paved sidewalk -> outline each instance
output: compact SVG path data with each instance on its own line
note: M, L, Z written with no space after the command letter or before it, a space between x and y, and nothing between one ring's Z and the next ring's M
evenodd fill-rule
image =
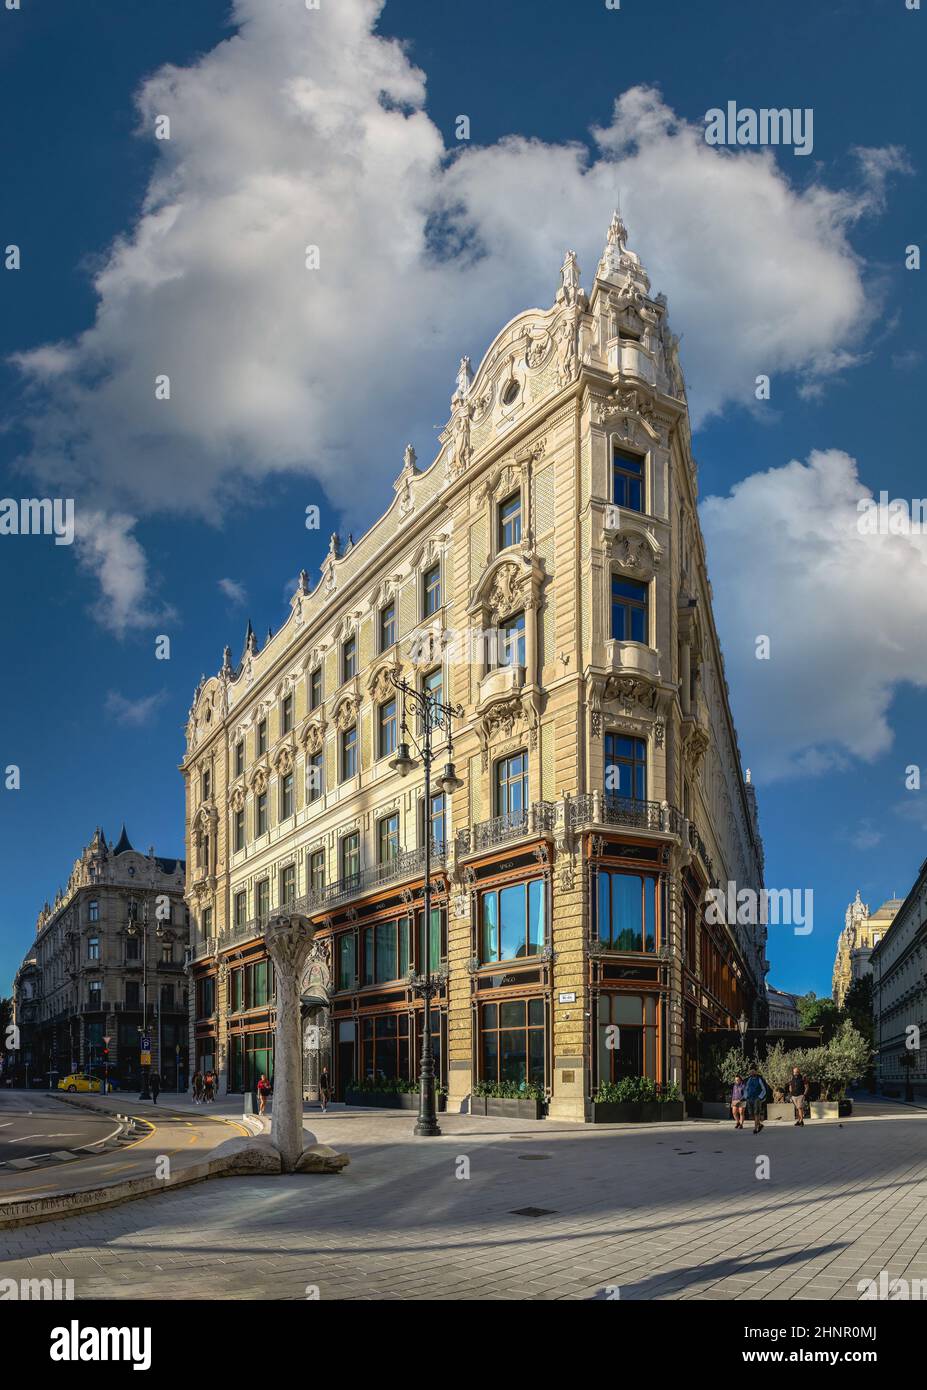
M0 1235L2 1277L72 1277L79 1298L240 1299L305 1299L316 1288L325 1299L597 1299L619 1286L621 1299L856 1299L861 1278L927 1277L927 1116L885 1103L862 1103L855 1119L839 1124L767 1127L758 1139L727 1124L674 1125L620 1130L442 1115L443 1138L414 1139L409 1112L335 1111L306 1119L320 1139L350 1153L351 1166L340 1176L221 1179L109 1210ZM770 1179L757 1179L757 1161L767 1156Z

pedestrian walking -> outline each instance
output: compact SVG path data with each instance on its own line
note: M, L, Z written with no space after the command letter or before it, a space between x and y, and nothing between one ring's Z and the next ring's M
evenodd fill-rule
M192 1084L193 1090L193 1099L195 1104L201 1103L203 1094L203 1074L198 1070L194 1075Z
M265 1113L267 1096L271 1088L265 1074L262 1073L257 1083L257 1087L259 1102L259 1115L263 1116Z
M323 1067L320 1074L319 1083L319 1087L322 1113L326 1113L331 1093L331 1084L327 1067Z
M789 1094L795 1110L795 1125L803 1128L804 1120L804 1107L807 1090L807 1084L798 1067L794 1065L789 1082Z
M213 1097L213 1089L214 1079L212 1069L209 1069L204 1076L204 1103L208 1103L212 1101Z
M738 1072L734 1079L731 1096L731 1109L736 1129L743 1129L743 1123L746 1110L745 1089L744 1077Z
M749 1068L744 1091L747 1113L754 1121L754 1134L758 1133L763 1129L762 1114L762 1108L767 1093L765 1085L755 1065Z
M149 1086L154 1104L157 1103L158 1097L161 1087L161 1080L157 1071L152 1071L149 1077Z

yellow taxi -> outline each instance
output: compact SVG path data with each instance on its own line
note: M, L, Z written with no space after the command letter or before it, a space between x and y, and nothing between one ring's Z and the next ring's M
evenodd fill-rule
M58 1089L70 1092L99 1092L101 1088L101 1079L80 1072L63 1077L58 1083Z

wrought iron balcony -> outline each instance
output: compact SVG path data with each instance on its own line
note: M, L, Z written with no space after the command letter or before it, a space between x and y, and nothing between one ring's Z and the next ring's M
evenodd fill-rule
M336 905L387 884L418 876L424 872L425 848L421 846L414 849L401 851L383 863L374 865L332 883L310 896L310 906L305 910L312 911ZM431 852L432 867L442 865L446 858L446 847L443 842L433 842Z
M480 853L497 845L552 832L556 823L557 807L555 802L542 801L533 803L521 810L503 814L458 831L455 842L457 856L464 856Z
M585 825L612 825L680 836L683 819L678 809L668 803L627 798L608 793L593 792L569 800L568 827L574 831Z
M213 955L217 948L218 938L214 934L192 944L192 959L197 960L209 955ZM142 962L130 962L127 968L140 968Z

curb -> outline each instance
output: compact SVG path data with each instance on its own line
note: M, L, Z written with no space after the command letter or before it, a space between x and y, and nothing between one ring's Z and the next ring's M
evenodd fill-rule
M234 1156L225 1155L218 1158L208 1157L185 1167L167 1179L150 1176L120 1179L108 1184L48 1193L40 1197L4 1201L0 1198L0 1230L70 1217L154 1195L223 1175L235 1162ZM99 1113L108 1113L131 1125L138 1117L124 1115L121 1111L91 1105L74 1095L60 1095L59 1099ZM255 1116L229 1117L220 1116L219 1119L244 1126L254 1135L262 1134L265 1124ZM215 1147L213 1151L229 1141L224 1138Z

